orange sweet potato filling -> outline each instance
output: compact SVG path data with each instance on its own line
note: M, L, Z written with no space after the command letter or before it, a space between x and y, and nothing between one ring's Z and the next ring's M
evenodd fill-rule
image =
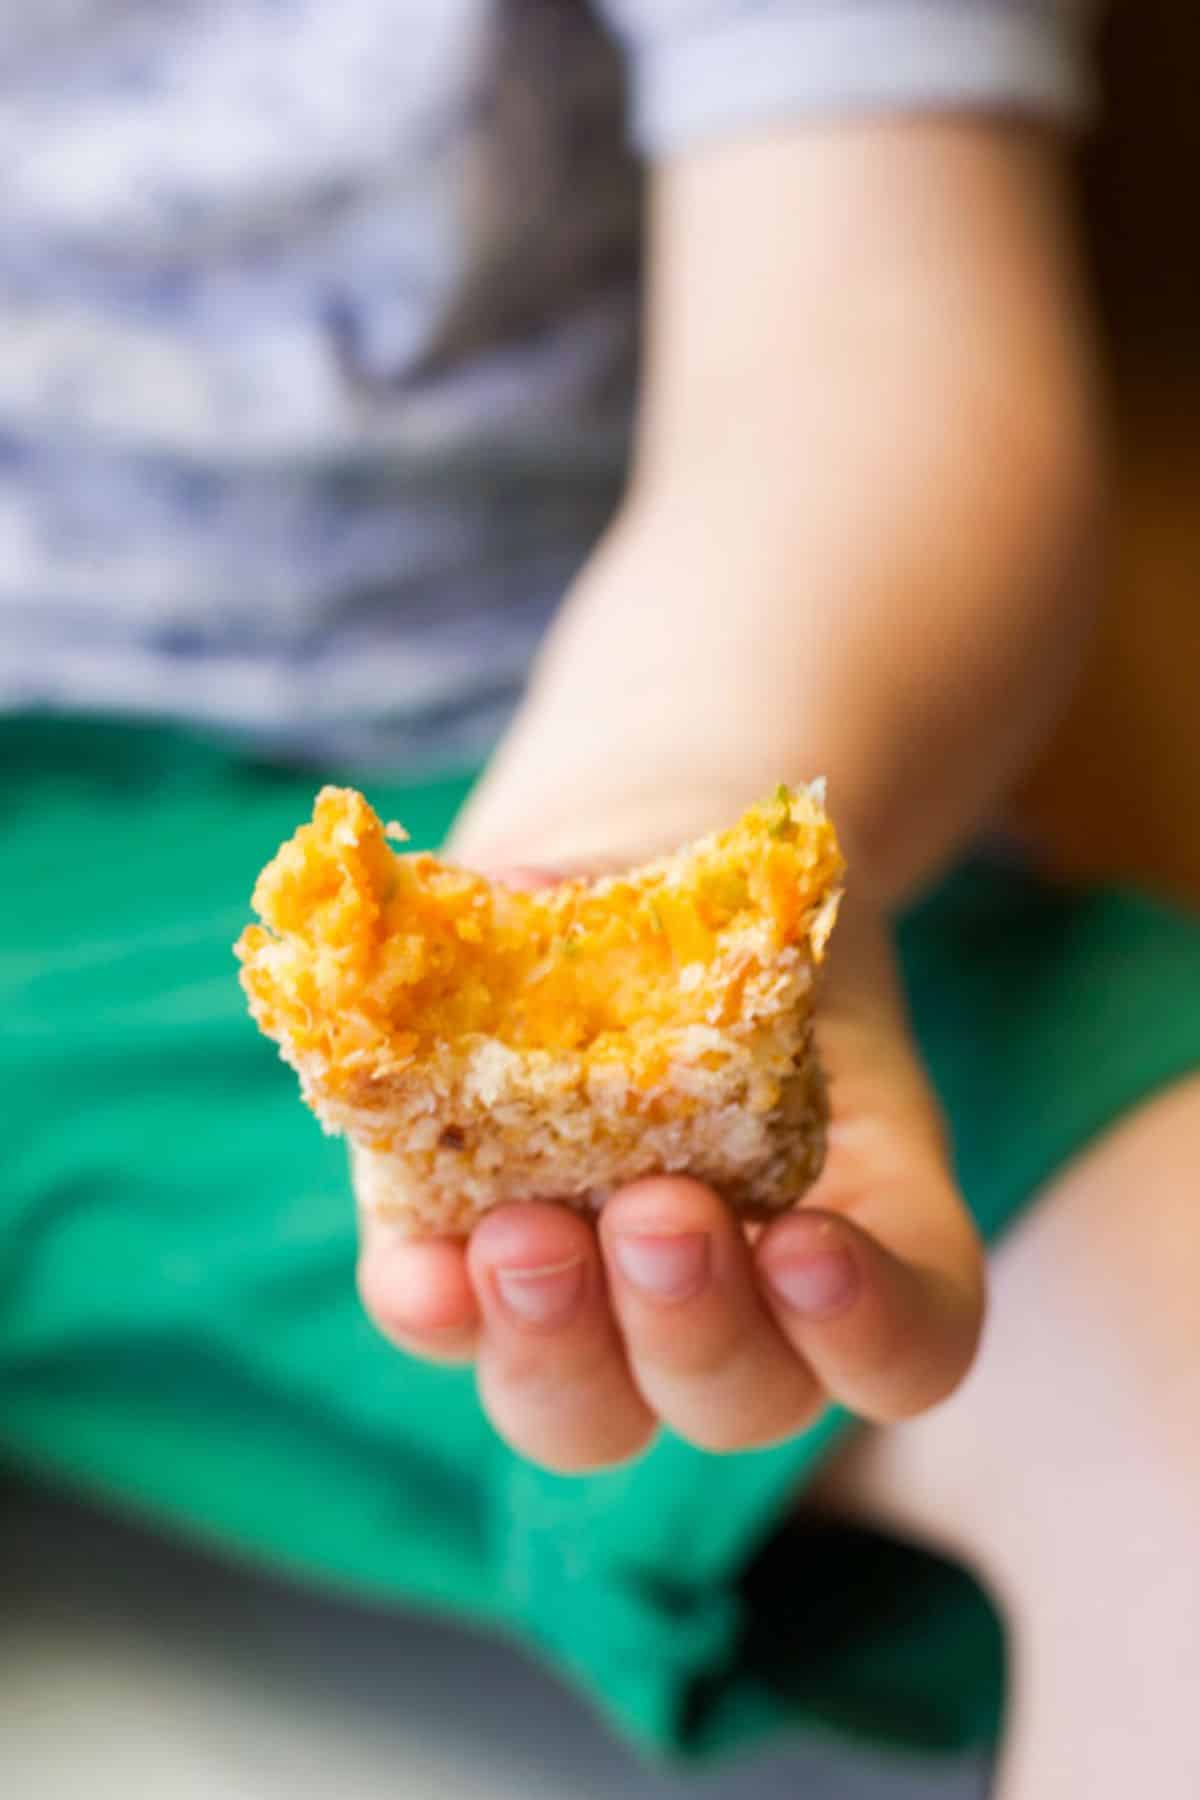
M368 802L352 790L324 789L311 819L283 846L256 883L253 904L264 924L248 927L236 946L255 1016L266 1033L288 1039L295 1054L320 1053L331 1068L372 1055L403 1063L436 1042L481 1032L516 1048L583 1049L601 1056L633 1034L647 1053L657 1028L708 1018L715 1003L733 1017L750 965L714 964L727 933L754 920L768 922L766 955L798 939L843 868L833 828L806 790L779 790L698 854L676 860L683 882L662 870L596 885L575 880L538 892L515 892L426 854L398 854Z

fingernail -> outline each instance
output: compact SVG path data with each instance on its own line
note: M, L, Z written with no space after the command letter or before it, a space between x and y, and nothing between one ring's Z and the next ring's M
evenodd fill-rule
M582 1290L584 1267L581 1258L571 1258L557 1263L525 1268L497 1268L494 1273L495 1288L502 1303L510 1313L523 1322L545 1325L563 1324L574 1311Z
M817 1253L801 1261L780 1262L767 1268L767 1277L773 1290L790 1309L806 1317L818 1318L831 1316L843 1310L857 1294L859 1279L856 1265L848 1252L841 1247Z
M680 1300L692 1297L702 1289L708 1279L710 1254L709 1238L701 1232L663 1235L634 1234L617 1236L614 1241L614 1254L621 1272L631 1285L647 1294L660 1299Z

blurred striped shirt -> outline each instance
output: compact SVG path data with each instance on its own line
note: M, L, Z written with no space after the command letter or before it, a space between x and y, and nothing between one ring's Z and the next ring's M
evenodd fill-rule
M0 12L0 705L181 717L233 730L285 754L329 753L411 769L475 760L503 729L546 621L619 498L635 380L640 156L816 110L972 104L1074 120L1086 103L1073 7L1018 0L603 0L238 0L42 0Z

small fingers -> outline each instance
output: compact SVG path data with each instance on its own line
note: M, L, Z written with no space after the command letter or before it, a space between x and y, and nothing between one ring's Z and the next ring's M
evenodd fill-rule
M398 1347L427 1361L450 1363L469 1361L475 1352L478 1330L478 1308L468 1275L463 1243L450 1239L414 1240L398 1236L368 1214L363 1215L357 1277L363 1307L381 1334Z
M691 1179L665 1177L643 1180L612 1196L601 1213L600 1232L613 1302L634 1376L647 1401L671 1428L697 1447L723 1451L763 1446L793 1434L812 1421L822 1404L818 1385L757 1294L751 1254L741 1226L713 1191Z
M497 1208L475 1229L468 1250L468 1266L482 1318L477 1375L483 1404L497 1430L520 1452L546 1467L568 1472L609 1466L635 1455L651 1440L656 1420L632 1381L609 1304L594 1230L589 1222L561 1207L536 1203Z
M763 1287L781 1329L835 1399L868 1419L885 1422L915 1414L948 1395L966 1373L977 1345L985 1303L980 1240L955 1184L938 1107L911 1035L889 936L882 920L861 906L846 908L834 941L818 1024L819 1045L831 1082L833 1109L826 1166L803 1207L771 1222L754 1247Z
M940 1264L903 1261L848 1218L804 1208L768 1226L755 1247L762 1289L783 1335L834 1398L864 1418L882 1423L912 1416L947 1396L963 1378L975 1353L982 1315L982 1289L977 1260L963 1232L961 1255L955 1255L956 1233L948 1234L949 1256Z

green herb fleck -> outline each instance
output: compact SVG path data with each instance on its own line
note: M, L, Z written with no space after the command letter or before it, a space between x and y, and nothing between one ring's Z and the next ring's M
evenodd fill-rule
M665 926L659 906L653 897L648 897L647 905L653 928L657 934L665 934Z
M570 959L578 958L581 953L581 945L576 934L572 932L565 936L562 947L564 956Z
M796 827L791 814L791 792L782 781L775 790L774 801L781 809L779 813L767 826L768 834L774 840L793 841L796 835Z

